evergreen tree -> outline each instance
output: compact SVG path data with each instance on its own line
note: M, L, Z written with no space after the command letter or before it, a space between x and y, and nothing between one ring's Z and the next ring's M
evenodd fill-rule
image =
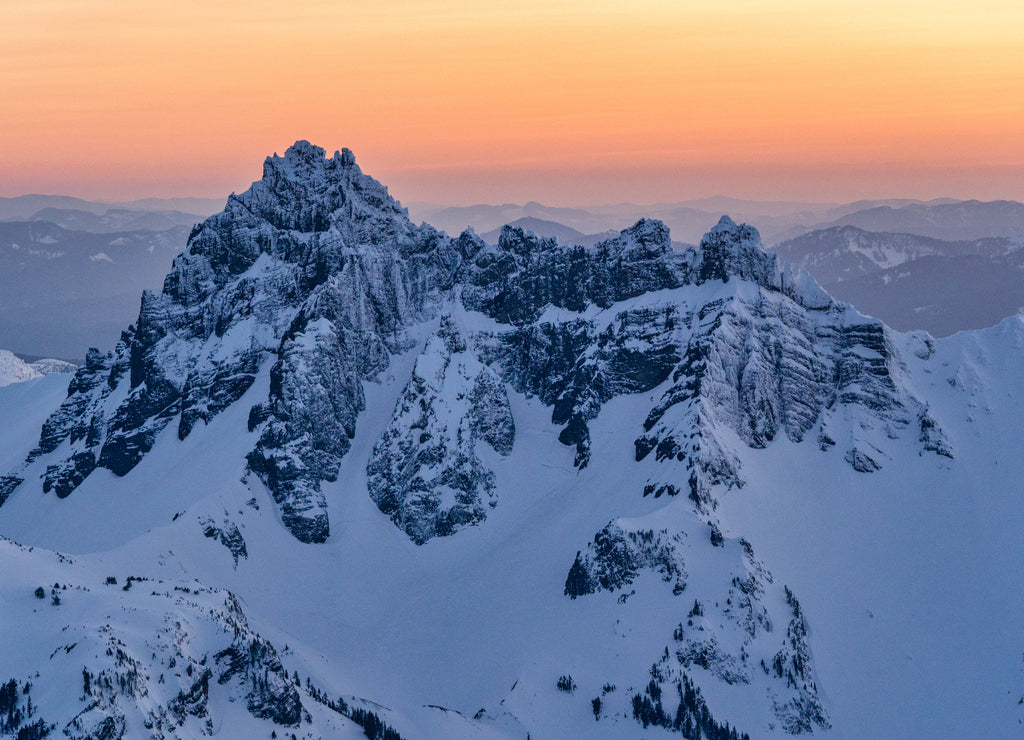
M578 596L593 593L594 589L588 572L581 562L581 552L578 551L575 559L569 571L564 588L564 594L569 596L573 600Z

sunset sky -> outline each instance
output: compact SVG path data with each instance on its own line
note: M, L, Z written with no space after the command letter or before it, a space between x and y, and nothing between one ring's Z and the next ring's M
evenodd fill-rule
M867 196L1024 198L1024 3L1014 0L901 2L897 0L749 0L608 2L415 0L389 2L177 0L166 4L140 0L0 0L0 196L39 192L112 199L158 196L222 196L260 177L262 158L303 137L332 151L349 146L362 166L403 200L460 203L537 200L564 205L621 201L656 202L723 194L758 199L850 200Z

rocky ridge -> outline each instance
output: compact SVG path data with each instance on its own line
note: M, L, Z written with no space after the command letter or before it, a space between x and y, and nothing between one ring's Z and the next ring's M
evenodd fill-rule
M22 715L42 721L60 719L61 730L66 737L113 739L131 736L143 727L153 738L212 735L223 719L214 707L221 702L238 700L254 720L266 720L269 725L297 726L313 721L296 686L284 670L276 648L252 629L238 599L232 593L181 582L152 581L138 576L101 576L62 556L36 552L0 537L4 561L21 569L17 577L4 583L3 596L11 604L9 618L36 608L31 648L51 658L34 663L42 669L29 678L15 677L25 695L37 684L35 707L30 699ZM55 688L68 692L66 679L76 677L81 711L69 718L61 716L63 705ZM39 586L33 597L31 577L53 586ZM47 627L70 620L60 631ZM57 635L61 643L49 643Z

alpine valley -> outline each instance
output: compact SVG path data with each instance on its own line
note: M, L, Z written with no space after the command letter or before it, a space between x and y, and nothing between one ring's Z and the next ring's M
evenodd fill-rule
M1019 737L1024 719L1024 475L1019 436L1024 410L1024 323L1016 315L989 329L935 339L923 332L899 333L831 298L812 278L763 251L757 229L722 218L694 248L675 251L664 224L647 219L595 245L568 247L507 225L492 246L468 230L457 238L413 222L382 185L362 173L353 157L300 142L265 161L263 178L193 230L158 293L144 293L138 319L108 351L92 350L75 375L45 375L0 388L0 738L246 738L757 738L812 733L826 737Z

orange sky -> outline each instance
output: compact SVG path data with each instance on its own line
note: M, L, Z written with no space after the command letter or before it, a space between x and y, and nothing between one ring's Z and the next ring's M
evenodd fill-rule
M363 167L403 199L456 203L537 200L559 204L629 200L645 203L724 193L741 197L826 200L884 196L1024 198L1024 2L1010 1L751 0L593 2L582 11L578 2L411 0L367 2L178 0L159 4L145 0L0 0L0 196L43 191L101 198L183 195L221 196L259 177L262 157L304 137L330 150L348 145Z

